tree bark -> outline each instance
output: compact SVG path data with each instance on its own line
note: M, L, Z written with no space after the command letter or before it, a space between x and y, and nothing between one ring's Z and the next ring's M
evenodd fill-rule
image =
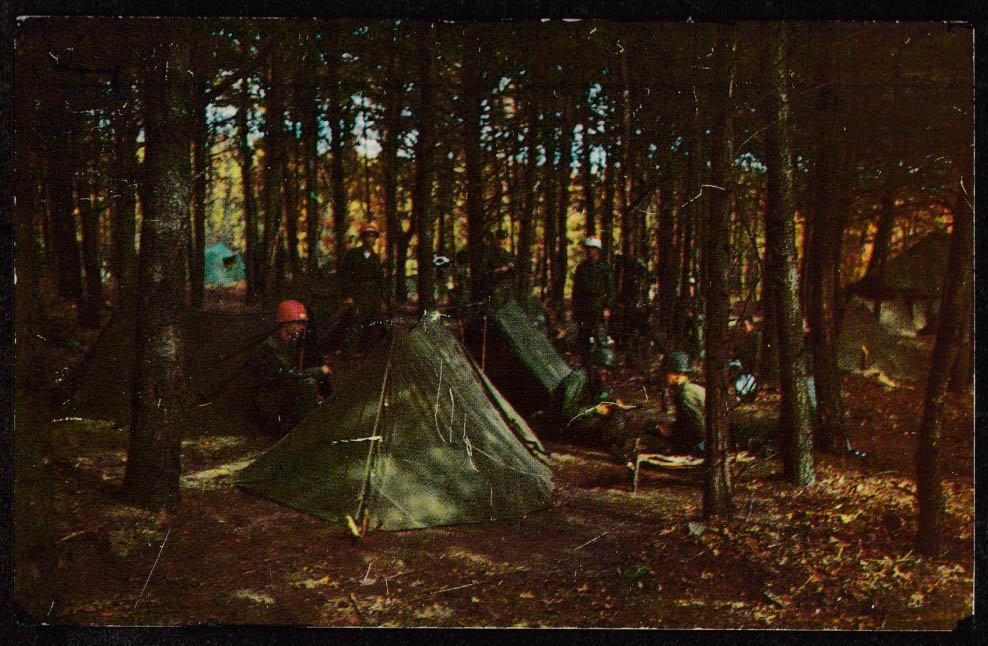
M185 125L190 96L187 72L191 47L162 24L162 40L151 45L145 83L146 111L145 122L148 201L142 222L137 307L136 361L132 393L132 416L123 494L137 505L156 508L177 503L180 495L179 480L181 468L180 451L184 418L185 374L183 363L185 348L183 322L186 282L185 251L188 240L189 166L189 142Z
M252 303L257 296L260 284L260 255L258 245L257 212L254 190L253 151L249 142L249 120L251 108L250 87L250 80L246 77L241 81L240 100L237 113L237 139L240 168L244 218L244 255L247 301Z
M591 157L591 149L588 120L584 123L581 153L581 168L583 180L583 187L584 230L586 236L596 236L597 230L593 176Z
M958 350L968 315L967 310L972 297L971 293L974 213L966 201L960 199L958 207L953 210L954 221L942 302L930 371L924 398L924 406L915 458L917 475L918 527L916 542L918 550L925 555L936 556L942 551L944 526L944 498L942 488L940 444L945 395L951 368ZM971 174L964 178L970 186Z
M573 127L568 108L564 108L564 115L562 121L562 128L559 145L560 149L560 159L557 171L557 179L558 197L556 205L558 238L553 273L553 281L552 300L560 304L560 312L564 309L562 305L564 297L567 274L569 244L568 235L568 218L571 177L572 153Z
M615 191L615 161L613 152L614 144L610 143L607 148L605 155L604 188L600 218L600 237L602 244L602 259L609 264L613 258L613 234Z
M675 220L674 193L670 179L668 184L664 187L661 193L661 204L658 216L656 247L657 259L656 267L659 280L658 295L658 311L667 333L671 331L668 325L674 320L678 271L678 250L674 243L675 227Z
M330 171L330 178L332 199L334 251L338 268L347 247L346 236L349 224L348 199L344 176L344 143L348 138L342 102L341 80L339 74L342 53L338 41L330 54L331 59L327 67L329 100L327 117L332 129Z
M136 252L136 183L138 170L137 149L138 126L128 107L117 106L113 114L115 142L115 156L114 199L112 215L111 268L116 280L115 302L119 306L129 299L133 298L136 285L137 257Z
M522 175L522 186L523 204L519 214L519 228L515 269L517 292L527 307L532 290L532 254L535 241L535 220L536 196L534 187L537 175L538 109L534 96L530 95L528 100L522 102L522 109L526 124L525 131L526 160Z
M306 252L305 270L307 274L314 275L319 267L319 250L322 221L318 193L318 162L319 114L315 84L305 82L298 85L299 99L302 118L303 158L306 223ZM319 68L318 51L314 43L314 33L309 33L307 40L305 68L313 78Z
M76 234L76 220L73 203L73 163L77 134L66 124L71 124L71 117L62 97L56 97L46 117L50 120L50 141L61 141L62 145L48 152L48 180L50 195L50 222L55 264L57 293L61 298L72 301L81 305L83 293L82 287L80 255Z
M402 232L399 222L397 198L398 168L398 160L397 156L400 124L401 98L404 92L404 87L397 75L397 33L393 30L391 40L388 73L388 82L384 84L383 113L383 130L381 134L381 150L383 210L385 219L386 273L388 280L388 308L393 309L397 299L397 264L399 241Z
M208 100L206 96L207 87L204 73L200 70L195 70L193 78L193 104L189 119L192 138L194 158L192 188L193 192L192 209L192 234L193 250L190 267L191 305L192 309L203 309L205 265L204 259L205 245L206 196L208 168L210 163L209 132L207 117Z
M285 135L283 125L284 114L282 74L278 54L271 54L269 59L268 74L265 97L265 117L263 147L264 203L264 227L262 237L260 262L261 270L262 298L266 309L273 307L276 298L275 287L276 277L275 272L280 224L282 219L283 203L282 193L284 164L284 141Z
M706 315L704 376L706 381L705 418L705 485L702 505L704 518L731 517L733 510L730 472L728 463L729 431L727 368L728 351L727 332L730 303L729 298L729 264L731 255L729 229L731 193L727 190L713 190L710 194L705 256L705 285ZM715 84L717 116L712 134L714 144L711 173L715 184L726 189L733 185L733 87L735 70L736 36L733 28L718 27L715 61Z
M79 309L79 322L82 327L89 329L98 329L100 325L100 317L102 306L102 290L101 267L99 251L99 220L100 214L98 190L94 180L98 174L95 168L91 170L81 154L78 160L81 172L78 179L77 192L81 223L83 264L85 271L85 296Z
M418 113L418 135L415 147L415 183L412 207L414 211L413 218L417 223L418 307L420 314L435 307L434 288L433 244L434 228L432 203L433 181L433 155L435 126L433 112L433 91L432 50L429 44L431 34L428 23L423 23L419 26L418 71L419 98Z
M776 325L778 330L780 378L781 383L780 428L786 477L796 486L805 486L814 483L811 428L807 383L806 354L803 347L802 317L798 291L798 263L795 242L795 215L793 203L793 169L790 149L788 79L786 68L787 26L774 26L774 38L770 46L771 82L775 103L773 118L768 133L770 156L767 161L767 178L770 194L776 198L766 208L766 245L771 254L770 267L776 298Z
M479 59L481 43L473 28L468 27L466 33L464 58L461 71L464 131L463 141L466 191L467 243L469 258L469 274L471 286L471 302L479 302L481 295L478 290L482 287L479 277L482 270L484 226L483 199L484 189L482 172L481 127L482 103L483 96L480 63Z
M844 450L846 437L841 399L841 381L836 358L837 317L833 307L840 287L838 262L847 215L840 193L848 189L841 167L843 163L841 125L837 116L841 114L837 86L833 84L832 53L823 71L818 75L816 85L820 87L815 122L817 157L811 177L814 205L809 211L809 234L804 245L804 303L809 330L806 340L811 353L817 405L815 424L815 446L834 453Z

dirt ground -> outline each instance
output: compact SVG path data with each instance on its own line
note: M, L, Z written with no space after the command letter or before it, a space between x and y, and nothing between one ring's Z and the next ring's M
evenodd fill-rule
M632 492L630 471L601 452L549 443L556 492L551 508L512 521L376 534L355 541L344 528L249 494L231 485L232 474L272 443L273 438L199 435L190 428L183 446L183 498L177 510L153 513L122 504L117 492L126 466L127 430L110 424L70 420L53 423L28 388L31 378L19 379L15 503L15 595L20 621L64 625L272 625L353 626L950 629L973 612L973 396L949 396L943 430L943 459L947 517L946 548L942 558L921 558L912 551L916 522L914 448L922 401L922 383L883 385L873 378L847 374L845 383L851 444L868 455L863 459L816 454L816 484L797 490L781 480L781 464L770 455L734 468L734 519L707 524L702 519L700 477L644 467L637 492ZM659 386L624 371L619 392L626 402L654 406ZM55 372L82 352L74 348L48 354L48 367ZM765 390L752 409L770 411L778 394Z

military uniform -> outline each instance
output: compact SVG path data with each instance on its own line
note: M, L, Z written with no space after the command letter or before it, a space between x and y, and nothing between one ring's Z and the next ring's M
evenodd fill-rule
M384 275L382 261L377 254L360 247L349 250L345 255L340 267L339 275L343 297L353 299L353 310L344 342L347 353L354 353L361 350L366 350L371 331L371 324L380 316L384 290Z
M695 454L702 453L702 448L705 436L705 389L701 386L687 380L680 384L671 387L675 417L671 430L670 438L676 451L682 453Z
M255 350L246 365L246 373L252 381L252 398L257 421L263 432L282 435L295 427L317 405L319 390L319 380L322 375L321 366L299 371L296 344L284 341L280 331L266 338Z
M573 318L578 327L578 335L577 339L578 349L582 354L588 353L590 348L590 337L599 334L598 328L602 328L605 320L603 311L612 307L614 302L614 284L611 270L603 261L587 259L580 263L575 271L572 296Z
M490 299L492 307L497 310L507 299L506 285L511 271L497 271L505 266L512 267L515 259L509 252L496 245L486 245L482 254L481 271L477 293L480 298Z
M584 370L572 371L562 382L554 394L554 409L558 411L558 422L562 428L563 439L583 446L609 447L616 442L623 440L627 423L627 416L624 410L614 406L597 408L598 404L612 400L611 392L602 385L588 378Z

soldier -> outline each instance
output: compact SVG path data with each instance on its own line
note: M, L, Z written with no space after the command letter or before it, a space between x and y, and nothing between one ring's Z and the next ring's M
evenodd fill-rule
M308 317L305 307L297 301L287 300L278 305L276 315L280 328L261 343L248 360L246 369L253 381L253 398L257 420L263 432L283 434L296 426L320 401L320 382L325 384L332 371L327 364L303 370L301 352L304 341Z
M601 259L601 240L595 237L589 237L584 241L587 257L576 268L574 279L572 297L573 318L578 327L576 345L577 351L583 358L585 364L589 361L592 348L592 340L602 336L606 338L605 326L614 302L614 284L611 270Z
M489 299L494 309L502 305L506 297L502 292L505 284L509 280L514 267L514 257L504 248L507 232L500 230L486 236L482 254L481 273L476 290L477 297L481 299Z
M665 379L666 385L671 389L674 414L674 421L670 424L660 427L660 433L671 442L673 451L684 454L702 455L704 448L705 426L705 388L690 381L689 376L692 370L688 354L681 351L672 351L663 358L662 368L666 375Z
M610 346L597 345L591 355L587 370L572 371L561 383L554 395L554 408L557 412L559 422L563 427L563 436L577 444L608 447L619 438L623 438L626 424L626 414L623 406L613 398L612 388L613 370L615 363L615 353Z
M344 255L339 272L340 281L345 304L351 307L351 313L348 329L344 341L344 348L347 355L351 357L366 351L374 338L373 325L381 314L384 298L384 275L382 262L374 248L379 236L378 229L372 224L366 224L360 230L361 246L350 250Z

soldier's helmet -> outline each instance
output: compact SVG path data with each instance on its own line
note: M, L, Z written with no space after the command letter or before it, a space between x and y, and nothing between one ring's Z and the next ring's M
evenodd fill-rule
M361 227L360 232L361 237L368 235L379 236L379 231L377 227L372 223L367 223Z
M662 365L663 371L667 372L689 374L692 370L688 355L685 351L675 350L670 352L663 358Z
M586 248L595 248L599 250L602 249L602 245L601 240L597 237L592 236L585 239L583 243Z
M307 321L308 317L306 309L300 302L293 300L286 300L278 304L276 315L276 319L278 323L285 323L303 321Z

